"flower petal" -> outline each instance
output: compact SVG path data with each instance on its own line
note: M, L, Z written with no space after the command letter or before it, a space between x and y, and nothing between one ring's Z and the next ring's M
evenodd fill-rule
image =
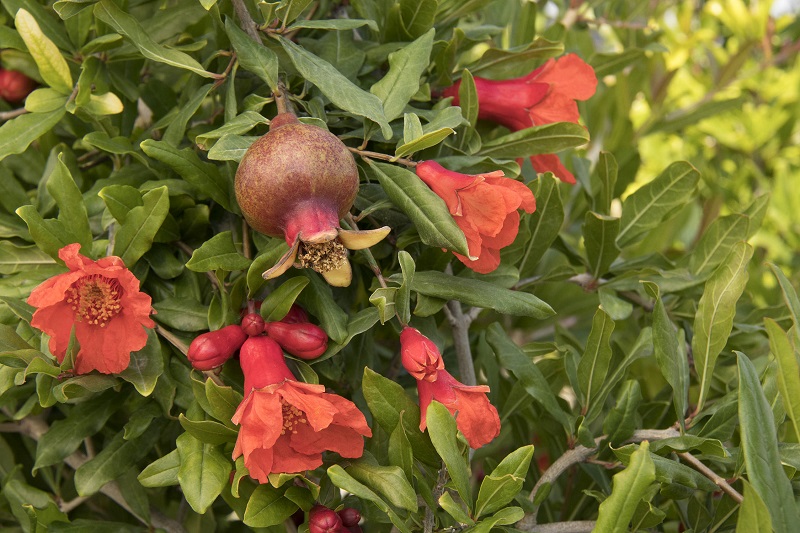
M63 363L69 343L74 322L74 313L70 307L65 301L59 303L38 309L33 315L31 326L41 330L50 336L49 347L50 351L57 359L59 363Z
M280 388L277 392L284 400L288 404L295 407L304 413L309 424L314 431L320 431L330 425L336 412L336 408L329 402L324 399L321 394L310 394L292 386L292 382L287 381L284 387Z
M540 174L547 172L552 172L557 178L566 183L575 184L576 180L573 174L568 171L556 154L542 154L538 155L532 156L530 158L533 168Z
M284 273L290 268L292 267L296 259L298 253L300 241L299 237L297 237L290 248L278 261L273 267L263 273L262 277L268 280L279 276Z
M352 270L349 261L345 260L338 268L321 273L326 282L332 286L339 287L345 287L349 286L352 280Z
M391 231L391 227L385 226L377 229L353 231L355 230L339 230L339 238L341 242L347 249L354 250L359 250L371 247L385 238Z
M536 78L537 82L549 83L554 86L552 92L557 92L573 99L580 100L586 100L595 94L597 83L596 75L592 67L585 62L578 55L570 53L555 60L551 59L544 66ZM545 105L542 101L541 106Z
M290 439L285 437L278 440L272 449L273 453L273 459L272 466L273 472L280 473L297 473L318 468L323 462L321 457L321 453L307 454L299 452L290 445Z

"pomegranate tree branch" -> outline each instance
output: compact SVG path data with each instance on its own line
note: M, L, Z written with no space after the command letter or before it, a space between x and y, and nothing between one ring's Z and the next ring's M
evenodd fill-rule
M699 472L704 475L718 486L723 491L731 497L735 501L740 504L743 502L743 496L737 491L724 479L717 474L688 452L680 452L676 454L688 463Z
M261 42L257 28L257 26L249 12L243 0L231 0L237 17L240 21L240 25L250 38L260 44Z
M444 488L449 476L445 465L443 464L438 472L437 481L432 493L432 500L437 503L444 491ZM430 507L426 506L426 510L423 525L423 529L424 533L432 533L434 526L434 515L433 511Z
M469 318L463 313L460 302L452 300L447 303L443 309L450 324L453 335L454 343L461 381L466 385L474 387L477 383L476 377L469 339Z
M418 163L409 159L400 158L377 152L363 150L356 148L348 147L348 150L363 157L391 162L398 163L411 168L416 167Z
M18 109L2 112L0 112L0 121L5 121L10 120L24 114L29 112L23 107Z

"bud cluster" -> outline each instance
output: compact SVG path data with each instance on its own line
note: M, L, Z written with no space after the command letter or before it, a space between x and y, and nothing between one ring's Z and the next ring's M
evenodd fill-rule
M309 533L360 533L362 528L358 525L361 518L361 514L357 509L349 507L345 507L338 512L319 504L313 506L309 512Z

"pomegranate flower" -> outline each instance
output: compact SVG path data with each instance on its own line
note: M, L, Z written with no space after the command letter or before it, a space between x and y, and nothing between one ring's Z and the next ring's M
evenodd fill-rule
M80 254L80 244L74 243L61 248L58 255L70 271L50 278L33 290L27 302L37 308L30 324L50 335L49 348L60 363L64 361L73 328L80 347L74 362L74 373L83 374L96 370L106 374L121 373L129 365L131 352L141 350L147 342L147 329L156 325L149 317L152 311L151 297L139 291L139 281L124 265L120 258L113 256L94 261Z
M296 473L314 469L322 465L321 452L331 450L346 458L357 458L362 455L364 445L363 436L370 437L371 433L364 416L352 402L340 396L324 392L324 386L298 382L286 366L280 346L267 336L248 337L240 351L240 360L245 379L246 395L231 420L241 426L233 454L234 460L242 455L251 477L266 484L270 473Z
M475 77L479 106L478 118L496 122L514 131L557 122L580 122L576 100L587 100L595 93L597 80L593 69L575 54L568 54L558 59L552 59L526 76L508 80L496 81ZM564 182L575 183L575 177L563 165L555 154L541 154L530 157L534 169L540 173L551 171ZM459 105L459 82L443 91L443 96L454 96L453 105Z
M467 175L445 169L435 161L425 161L416 165L416 173L434 192L444 200L450 213L459 227L464 233L467 240L470 258L453 252L459 260L476 272L485 274L494 271L500 264L500 249L513 243L519 230L520 215L517 210L521 208L528 213L532 213L536 206L532 191L522 183L504 176L502 171L473 175Z
M417 379L417 383L421 415L420 430L424 431L427 426L426 418L428 407L433 400L440 402L455 416L458 429L463 433L470 447L477 449L488 443L500 434L500 420L496 409L489 401L486 395L490 390L488 386L468 386L461 383L446 371L439 351L431 341L414 328L406 327L401 334L401 361L406 370Z

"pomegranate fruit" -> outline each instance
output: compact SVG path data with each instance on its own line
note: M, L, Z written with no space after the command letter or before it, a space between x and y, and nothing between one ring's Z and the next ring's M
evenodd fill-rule
M36 86L36 82L21 72L11 70L7 70L0 68L0 98L10 103L17 103L22 101L33 91Z
M359 183L356 164L347 147L334 135L320 127L301 123L293 113L281 113L272 120L269 132L250 146L240 162L235 179L235 193L245 219L253 229L270 236L283 236L291 249L276 264L262 275L267 279L277 277L294 265L303 268L311 268L322 274L328 283L335 286L347 286L351 283L352 273L347 257L347 249L354 250L367 248L382 240L390 231L389 227L363 231L343 230L338 221L349 212L357 195Z

